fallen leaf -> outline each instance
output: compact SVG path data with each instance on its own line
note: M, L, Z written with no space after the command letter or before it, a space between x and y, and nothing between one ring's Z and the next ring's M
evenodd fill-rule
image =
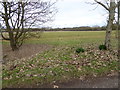
M78 68L79 71L81 71L81 68Z
M54 84L53 88L59 88L59 86L55 85Z

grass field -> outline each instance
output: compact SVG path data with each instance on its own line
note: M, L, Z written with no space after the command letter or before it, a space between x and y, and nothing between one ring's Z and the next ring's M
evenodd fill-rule
M105 33L104 31L86 31L88 32L84 31L62 31L58 32L43 32L45 33L41 34L41 38L37 39L34 38L32 39L27 40L26 43L30 43L28 44L35 43L45 44L56 45L69 45L67 46L71 45L69 46L79 45L92 44L90 43L97 44L95 43L99 44L103 44L104 43ZM115 37L115 35L113 31L112 38L112 43L114 43L113 46L116 42Z
M23 59L25 58L18 60L10 61L4 65L3 66L3 87L40 87L40 85L45 84L49 84L53 85L58 82L62 82L75 78L87 77L88 76L96 77L101 75L110 74L118 71L118 62L116 50L117 48L117 40L116 40L113 32L112 36L112 44L114 48L112 51L102 51L98 49L98 46L104 42L105 32L103 31L93 31L95 32L89 31L88 32L82 31L76 31L78 32L72 31L67 31L65 32L44 32L42 33L40 38L30 38L24 42L26 43L24 44L38 44L49 45L53 45L54 47L49 50L45 51L41 53L38 53L34 56L28 59ZM85 52L81 53L76 53L75 50L80 47L85 48ZM3 45L9 43L5 41L4 41ZM31 51L27 52L30 53L30 52Z
M37 39L31 39L26 42L29 43L42 43L46 44L59 45L74 45L78 44L91 43L91 42L96 43L99 41L102 42L104 40L105 32L90 32L92 31L86 32L83 31L79 32L80 31L76 32L70 31L72 32L68 31L64 32L65 31L61 32L63 31L59 32L45 32L42 34L40 39L39 40Z
M105 31L59 31L55 32L43 32L37 33L39 35L37 35L38 37L40 34L40 38L31 38L26 40L25 43L32 44L42 44L57 45L72 45L70 46L79 45L83 45L91 43L95 44L95 43L99 44L103 44L104 43L105 35ZM113 32L112 35L112 45L114 42L115 44L117 40L115 40L115 32ZM9 42L3 41L3 44L5 44Z

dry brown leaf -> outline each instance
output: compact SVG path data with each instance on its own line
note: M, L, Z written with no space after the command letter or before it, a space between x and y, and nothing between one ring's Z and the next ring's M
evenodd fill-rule
M55 85L53 85L53 88L59 88L59 86Z

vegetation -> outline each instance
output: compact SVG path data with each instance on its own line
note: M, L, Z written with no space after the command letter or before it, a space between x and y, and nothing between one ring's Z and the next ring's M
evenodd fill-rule
M56 82L63 82L64 80L68 80L72 78L77 78L91 76L97 76L113 73L118 70L118 64L117 57L115 56L111 53L107 51L101 51L93 49L94 48L87 49L87 52L76 54L74 53L75 49L76 48L62 47L58 47L48 51L38 54L34 57L30 59L26 60L25 59L19 60L15 60L17 61L7 63L7 65L3 65L3 87L28 87L36 85L47 84L45 83L53 84L54 80Z
M42 38L32 38L28 39L25 43L30 44L37 44L35 43L51 45L55 46L52 49L39 53L32 57L27 59L22 59L18 60L10 61L3 65L3 87L39 87L44 84L49 84L53 85L56 83L65 82L63 81L69 80L74 78L78 78L82 79L88 77L95 77L108 74L111 74L115 72L118 72L118 67L117 50L116 48L114 35L113 33L113 37L114 41L113 46L114 49L111 51L103 50L99 50L98 44L99 45L103 42L105 34L106 33L102 31L86 32L82 31L84 32L44 32L41 37ZM82 53L77 53L75 52L80 46L86 50ZM90 43L93 42L95 43Z
M101 50L107 50L106 46L104 45L100 45L99 48Z
M102 1L94 0L95 2L101 6L107 11L109 15L108 16L107 26L106 31L106 35L105 39L104 44L107 48L109 51L111 48L111 34L113 29L113 25L114 21L117 21L115 19L115 15L116 9L118 5L118 4L115 0L113 1L111 0L103 2ZM118 16L119 16L119 15L118 14ZM117 23L118 22L116 22L116 23Z
M40 25L49 21L51 21L51 20L53 16L56 12L55 7L53 9L53 4L54 6L55 2L47 1L42 1L36 0L36 2L28 2L30 1L21 2L23 1L19 2L15 2L15 0L9 1L4 2L4 0L2 2L1 0L0 7L1 5L0 10L1 8L0 15L0 22L2 22L2 26L0 26L0 28L5 27L4 30L5 30L7 34L8 32L8 37L5 37L2 31L0 30L2 38L5 40L8 40L10 43L10 45L13 51L18 50L21 45L22 45L24 40L26 36L26 32L28 32L29 28ZM27 30L24 28L28 28ZM30 11L32 10L33 12Z
M77 48L76 51L76 53L84 52L85 50L82 48Z
M3 21L2 27L0 23L0 28L4 29L5 30L4 34L2 30L1 31L1 35L3 39L3 46L4 44L8 45L9 44L14 52L16 53L20 52L19 48L23 43L24 40L26 45L27 44L29 45L34 44L39 44L38 47L43 44L44 46L46 45L50 45L53 47L49 49L42 52L37 53L33 55L28 58L15 58L14 60L10 60L3 64L2 72L3 70L2 76L3 82L3 88L29 87L39 87L42 85L51 84L49 85L54 85L61 82L67 81L71 79L78 78L83 80L84 78L89 77L95 77L103 75L110 75L116 72L118 72L119 68L118 67L118 60L117 41L115 37L114 32L112 34L113 27L116 28L116 27L113 23L115 20L115 11L117 7L117 3L115 1L109 0L111 1L106 1L105 3L97 0L94 0L95 2L103 7L108 11L109 15L107 25L106 27L80 27L56 29L45 28L41 29L28 29L31 27L39 26L44 23L51 20L52 16L57 12L53 13L54 10L56 9L52 6L56 3L55 2L51 3L51 1L42 1L38 2L1 2L0 22L1 21ZM27 33L26 34L27 30L36 31L42 30L43 31L61 31L59 32L44 32L41 36L41 32L35 32ZM105 30L106 28L106 33L100 30ZM34 52L29 50L27 53ZM7 58L6 54L3 58ZM10 52L10 50L7 51ZM33 12L30 11L32 10ZM77 32L80 31L82 32Z

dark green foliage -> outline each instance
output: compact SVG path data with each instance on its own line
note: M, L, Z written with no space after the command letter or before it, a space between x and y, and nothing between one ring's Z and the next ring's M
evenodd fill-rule
M107 50L107 47L104 45L99 45L99 50Z
M76 51L76 53L84 52L85 50L82 48L77 48Z

